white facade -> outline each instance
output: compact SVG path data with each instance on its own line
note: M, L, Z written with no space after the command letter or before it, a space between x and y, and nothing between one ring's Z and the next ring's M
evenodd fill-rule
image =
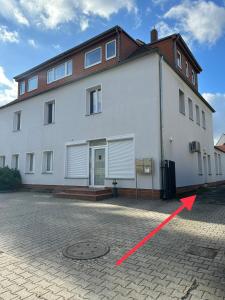
M160 112L159 55L155 53L146 55L103 72L93 75L4 108L0 109L0 157L5 155L5 164L12 167L12 155L19 155L18 164L24 184L88 186L95 185L93 178L94 154L104 159L105 179L102 185L111 187L114 177L118 182L118 188L138 188L159 190L161 186L160 171L161 152L160 135ZM164 62L162 66L162 87L163 139L164 159L174 160L176 164L176 175L178 187L225 180L225 167L224 154L222 160L223 175L216 175L215 170L212 122L212 112L176 73L173 69ZM101 113L89 115L87 109L87 92L96 87L101 87L102 106ZM206 120L206 129L196 124L196 116L193 121L189 120L187 101L188 97L205 112ZM135 159L152 158L154 162L154 170L153 175L138 175L136 183L135 164ZM202 151L201 156L203 171L199 174L197 153L189 153L189 141L200 141ZM46 103L54 102L54 116L52 124L46 125ZM184 92L186 103L185 107L186 115L179 113L179 89ZM16 112L21 112L20 130L15 131L14 116ZM204 157L208 158L209 154L211 158L211 175L208 174L208 165L204 168ZM29 160L32 155L33 160L28 169Z

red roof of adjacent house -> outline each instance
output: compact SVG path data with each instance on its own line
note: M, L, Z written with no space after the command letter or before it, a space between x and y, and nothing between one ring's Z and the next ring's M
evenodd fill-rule
M221 151L225 153L225 145L218 145L220 146L215 146L216 149Z

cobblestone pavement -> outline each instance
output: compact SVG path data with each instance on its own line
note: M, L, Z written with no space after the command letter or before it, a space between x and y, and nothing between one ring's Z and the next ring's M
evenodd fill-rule
M203 202L204 196L197 202L191 212L184 211L162 230L147 244L139 250L119 267L115 267L115 261L162 221L181 204L177 201L140 201L121 199L111 199L96 203L61 199L54 199L51 195L35 193L13 193L11 194L0 194L0 252L0 299L52 300L72 299L76 300L83 299L139 299L183 299L225 299L225 205L221 205ZM62 249L78 241L93 239L109 244L110 252L104 257L87 261L73 261L62 256ZM191 245L195 245L213 248L219 250L217 255L213 260L185 253Z

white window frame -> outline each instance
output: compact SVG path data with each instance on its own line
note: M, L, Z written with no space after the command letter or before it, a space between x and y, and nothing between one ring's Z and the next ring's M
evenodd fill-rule
M28 79L28 82L27 91L30 92L34 90L38 89L38 75L36 75ZM35 77L37 80L37 86L34 88L30 89L29 86L29 82L34 79Z
M26 168L25 173L28 174L34 174L35 172L35 153L33 152L27 152L26 155ZM29 166L30 168L30 158L32 154L33 156L33 168L34 169L30 170Z
M186 68L185 71L186 77L189 77L189 64L187 60L185 64Z
M202 125L203 129L206 129L206 116L205 111L202 110Z
M11 168L17 170L19 170L19 159L20 155L17 153L13 154L12 153L11 162ZM17 168L14 168L13 163L14 163L14 159L17 155Z
M18 112L14 112L13 119L13 131L16 132L21 131L21 121L22 111L16 111ZM20 120L19 125L20 125L18 129L18 125L17 127L18 123L19 118L18 120L18 115L20 116Z
M208 175L211 176L212 174L212 169L211 160L211 156L209 155L207 155L208 167Z
M180 89L179 90L179 112L183 115L185 116L186 114L186 105L185 96L184 92ZM181 94L182 96L183 104L181 101ZM183 107L183 111L182 109Z
M188 98L188 103L189 115L189 119L192 121L194 121L194 110L193 103L192 99Z
M106 60L109 60L116 57L117 55L117 42L115 38L114 40L112 40L106 43L105 46L105 54ZM108 56L108 52L107 48L108 44L110 44L114 42L115 44L115 54L109 57Z
M201 120L200 112L200 108L196 103L195 107L196 115L196 124L200 126L201 122L200 118Z
M178 49L177 52L177 64L180 69L182 69L182 55L180 51ZM179 58L180 56L180 60Z
M102 47L100 47L102 46L98 47L87 52L85 52L85 61L84 65L85 69L89 68L98 64L102 63ZM95 50L99 49L100 49L100 59L99 61L87 66L86 61L87 63L87 58L86 58L88 54L95 51Z
M203 175L203 165L201 152L197 152L197 159L198 171L198 175L201 176Z
M21 81L20 83L19 81L19 94L20 96L24 94L25 94L26 90L25 81ZM21 93L21 89L22 85L24 87L22 91Z
M49 84L53 82L57 81L61 79L72 75L73 73L73 60L71 59L67 61L56 66L52 68L47 71L47 84ZM64 75L62 77L55 79L55 69L64 65ZM53 75L54 79L50 81L49 78L48 74L53 71L54 77ZM71 73L66 72L68 71L68 63L70 63L71 61L72 70L71 68Z
M98 84L100 85L97 85L93 87L87 88L86 91L86 116L91 116L102 113L103 109L103 103L102 98L103 100L102 84ZM100 111L91 113L90 111L91 99L91 92L98 90L99 89L101 90L100 95L101 110Z
M52 101L48 101L44 103L44 125L50 125L55 124L55 100L50 100ZM48 121L48 106L49 104L53 104L52 118L52 122L50 124Z
M0 168L4 168L6 165L6 156L4 155L0 155L0 163L2 159L2 166L0 166Z
M51 150L45 150L44 152L43 150L42 159L42 174L53 174L53 166L54 156L54 152ZM47 169L47 155L48 151L49 153L51 152L52 154L51 165L51 169L49 172Z

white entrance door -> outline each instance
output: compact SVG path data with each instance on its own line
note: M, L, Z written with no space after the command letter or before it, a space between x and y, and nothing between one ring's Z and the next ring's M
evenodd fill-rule
M90 148L90 185L93 186L104 186L105 176L105 147L92 147L94 148Z

